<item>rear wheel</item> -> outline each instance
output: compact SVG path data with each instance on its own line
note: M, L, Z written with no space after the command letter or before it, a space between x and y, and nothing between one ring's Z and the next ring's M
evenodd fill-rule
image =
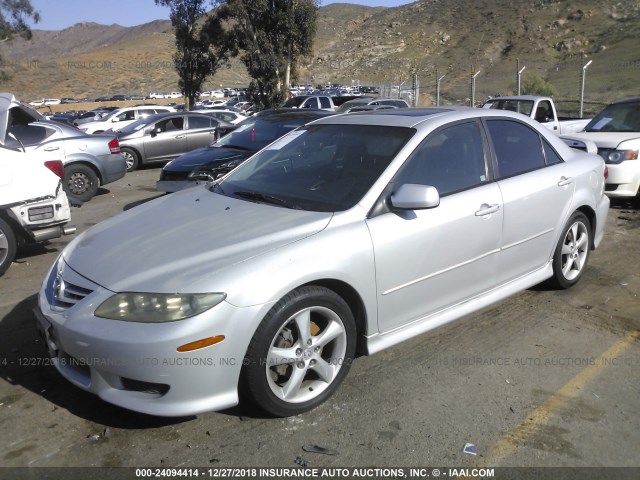
M335 392L347 373L354 356L356 331L352 313L345 301L333 291L323 287L310 286L300 288L288 294L272 308L256 331L248 349L243 368L244 387L253 403L270 414L277 416L290 416L312 409L326 400Z
M591 226L587 217L582 212L575 212L571 217L566 224L555 251L553 261L553 270L554 274L552 281L555 286L564 289L569 288L577 283L582 276L586 267L590 252L591 242Z
M139 156L135 150L125 147L121 149L121 153L125 159L127 172L130 172L137 169L139 166Z
M64 180L65 190L68 195L77 199L82 202L87 202L96 195L99 185L99 180L96 174L92 168L86 165L78 164L72 165L64 168Z
M15 257L17 245L15 235L7 222L0 217L0 276L9 268Z

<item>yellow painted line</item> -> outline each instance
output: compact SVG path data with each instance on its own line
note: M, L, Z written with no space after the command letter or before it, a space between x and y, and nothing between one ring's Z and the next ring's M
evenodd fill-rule
M640 336L640 331L632 331L622 338L599 356L592 365L585 368L535 410L527 416L526 420L504 435L494 446L483 463L490 466L497 466L543 424L547 422L550 416L564 403L580 391L603 370L606 364L605 360L619 355Z

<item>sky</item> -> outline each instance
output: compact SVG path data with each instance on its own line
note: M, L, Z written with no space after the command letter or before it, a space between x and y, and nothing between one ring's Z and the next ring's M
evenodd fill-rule
M94 22L108 25L116 23L123 26L131 26L143 24L158 19L169 19L169 9L157 6L153 0L30 0L33 7L40 12L41 20L38 24L31 25L33 29L50 30L61 30L80 22ZM391 7L411 3L411 0L374 0L370 1L354 0L343 0L339 3L353 3L370 6L382 6ZM322 5L339 2L323 0Z

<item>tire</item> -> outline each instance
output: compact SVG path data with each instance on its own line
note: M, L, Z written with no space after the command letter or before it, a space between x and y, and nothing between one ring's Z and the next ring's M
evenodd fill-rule
M135 150L125 147L121 149L121 153L126 161L127 169L127 173L135 170L139 167L140 161L138 153Z
M100 182L94 170L87 165L79 164L73 164L64 168L64 186L65 191L70 198L79 200L81 202L87 202L96 195Z
M4 274L15 258L17 245L15 234L7 222L0 217L0 276Z
M556 247L553 260L553 276L551 280L552 284L557 287L563 289L569 288L576 284L582 277L588 261L591 245L591 226L589 221L583 213L575 211L566 224Z
M348 372L355 353L356 329L352 312L344 300L334 292L326 288L317 286L307 286L294 290L274 305L255 332L248 348L241 377L241 389L251 402L269 414L280 417L292 416L310 410L327 400L336 390Z

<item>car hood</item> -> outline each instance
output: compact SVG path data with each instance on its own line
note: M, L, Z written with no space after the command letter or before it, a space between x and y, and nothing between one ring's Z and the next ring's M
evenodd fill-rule
M207 291L209 279L222 269L315 234L324 229L332 217L332 213L293 210L231 198L216 194L203 187L197 187L156 199L135 207L88 230L71 242L63 254L65 262L79 274L112 291L119 292L129 291L140 292L174 293L178 292L195 293Z
M598 148L609 148L614 149L618 147L622 142L640 138L640 132L581 132L579 133L572 133L567 135L563 135L562 138L573 138L581 140L589 140L595 143Z
M206 166L210 164L213 166L229 161L248 158L256 152L252 151L222 147L204 147L189 152L173 160L164 167L164 171L181 172L191 172L197 167L202 166Z

